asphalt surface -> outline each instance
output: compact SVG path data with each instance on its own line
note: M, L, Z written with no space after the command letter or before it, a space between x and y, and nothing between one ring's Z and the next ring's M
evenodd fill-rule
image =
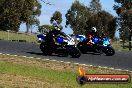
M39 58L38 57L45 59L52 59L64 61L69 62L84 64L99 66L115 68L116 69L121 69L128 70L132 71L132 52L122 52L116 51L115 55L113 56L105 56L104 54L100 55L96 54L82 54L80 58L71 58L70 56L68 57L59 57L55 55L51 56L44 56L40 50L39 47L39 45L31 43L19 42L13 42L0 40L0 53L13 54L29 56L35 57Z

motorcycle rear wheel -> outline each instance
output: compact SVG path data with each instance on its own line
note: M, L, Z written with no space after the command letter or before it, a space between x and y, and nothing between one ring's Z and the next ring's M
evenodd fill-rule
M40 46L40 48L44 55L52 55L53 52L51 48L50 50L47 45L45 43L41 43Z

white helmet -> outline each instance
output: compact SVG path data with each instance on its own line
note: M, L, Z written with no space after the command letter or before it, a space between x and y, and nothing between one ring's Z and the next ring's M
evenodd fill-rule
M60 31L61 30L59 27L56 29Z
M55 30L61 30L60 27L56 26L55 27L54 26Z
M96 27L92 27L92 31L96 32L97 31Z

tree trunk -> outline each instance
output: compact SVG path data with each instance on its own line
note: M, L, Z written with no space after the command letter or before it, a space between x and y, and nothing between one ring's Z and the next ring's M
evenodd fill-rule
M122 44L124 50L125 48L125 40L123 38L123 46Z
M30 29L29 25L29 24L30 23L26 22L26 33L29 33L29 27Z

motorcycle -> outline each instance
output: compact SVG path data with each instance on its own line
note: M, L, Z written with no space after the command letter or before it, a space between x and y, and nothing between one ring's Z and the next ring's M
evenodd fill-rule
M73 38L71 38L68 34L67 36L64 32L63 34L65 35L59 35L54 38L55 40L55 45L54 45L49 48L49 44L48 46L45 40L46 38L46 34L41 34L37 35L38 39L38 42L42 43L40 44L40 48L44 55L52 55L54 53L58 55L59 56L66 56L70 55L74 58L79 58L81 55L81 53L79 49L75 46L75 42Z
M92 39L89 43L89 39L87 38L77 44L77 46L80 51L85 54L85 53L90 52L97 52L101 54L105 53L107 57L108 56L111 56L115 54L115 50L113 48L110 43L110 39L105 37L106 38L102 38L102 39L98 37L94 37L96 38L92 38Z

